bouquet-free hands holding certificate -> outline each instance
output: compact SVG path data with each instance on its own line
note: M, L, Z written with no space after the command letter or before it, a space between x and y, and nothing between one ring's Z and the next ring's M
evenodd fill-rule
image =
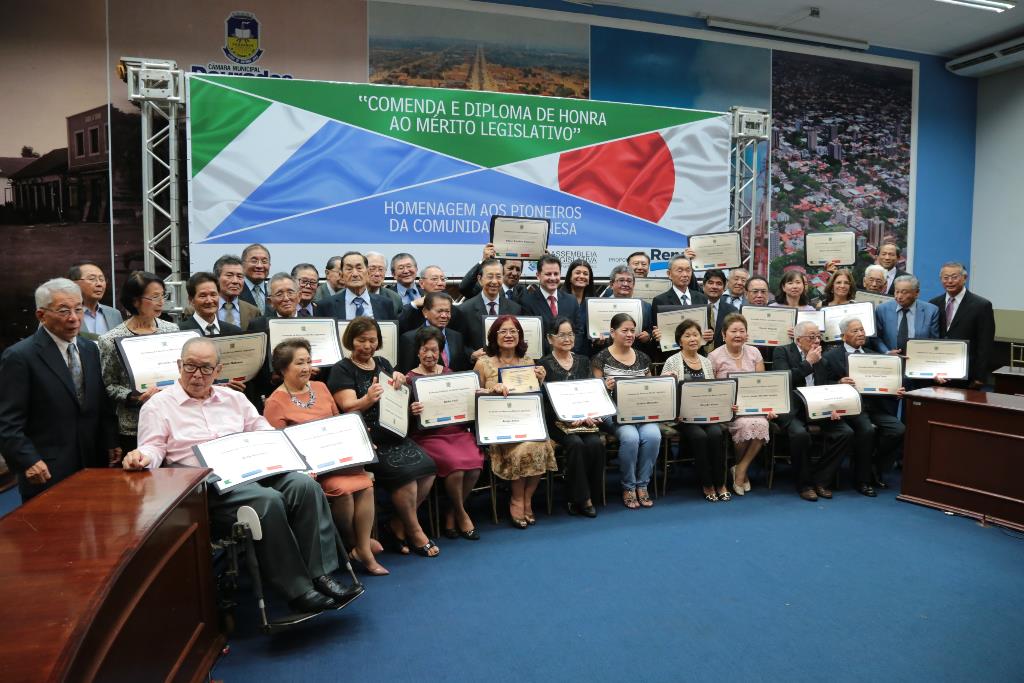
M546 376L546 370L541 366L525 366L515 366L503 367L499 369L499 382L492 388L492 392L506 396L510 394L518 394L536 392L540 390L540 384Z

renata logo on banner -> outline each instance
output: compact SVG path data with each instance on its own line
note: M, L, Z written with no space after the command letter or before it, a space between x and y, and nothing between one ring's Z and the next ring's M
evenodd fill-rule
M194 73L221 74L276 78L292 78L291 74L273 73L256 65L264 53L261 43L261 25L254 12L234 11L225 19L225 44L220 48L229 63L209 62L205 65L191 65L190 70Z

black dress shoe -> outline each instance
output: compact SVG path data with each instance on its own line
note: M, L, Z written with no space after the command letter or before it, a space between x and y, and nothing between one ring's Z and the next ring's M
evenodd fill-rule
M316 613L337 607L338 603L333 599L315 590L311 590L306 593L289 601L288 606L293 613Z
M346 602L362 592L362 587L357 585L352 585L345 587L342 586L330 576L324 575L313 580L313 584L316 590L322 594L342 603Z
M863 484L858 487L858 491L863 495L870 497L876 497L877 494L873 487L867 484Z

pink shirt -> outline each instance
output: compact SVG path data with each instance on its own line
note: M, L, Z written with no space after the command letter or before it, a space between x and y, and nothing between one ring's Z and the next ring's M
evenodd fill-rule
M141 407L138 425L138 449L150 459L149 469L155 469L165 462L185 466L201 467L191 447L213 439L244 431L273 430L269 424L242 393L225 387L214 386L210 397L202 400L192 399L184 390L178 381L153 396Z

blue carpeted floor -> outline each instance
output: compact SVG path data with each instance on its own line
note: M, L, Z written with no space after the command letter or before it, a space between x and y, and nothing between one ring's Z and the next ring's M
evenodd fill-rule
M652 510L628 511L616 502L601 510L597 520L541 515L537 526L524 531L480 521L481 542L442 539L439 559L382 555L391 577L366 577L367 593L351 606L271 637L258 634L250 607L240 611L240 625L213 675L226 681L536 681L833 680L1020 681L1024 662L1020 639L1024 631L1024 543L1019 535L895 500L892 489L871 500L845 488L832 501L802 502L783 481L770 493L757 478L753 494L729 503L708 504L697 497L695 485L677 482ZM485 499L479 498L477 520L485 520Z

